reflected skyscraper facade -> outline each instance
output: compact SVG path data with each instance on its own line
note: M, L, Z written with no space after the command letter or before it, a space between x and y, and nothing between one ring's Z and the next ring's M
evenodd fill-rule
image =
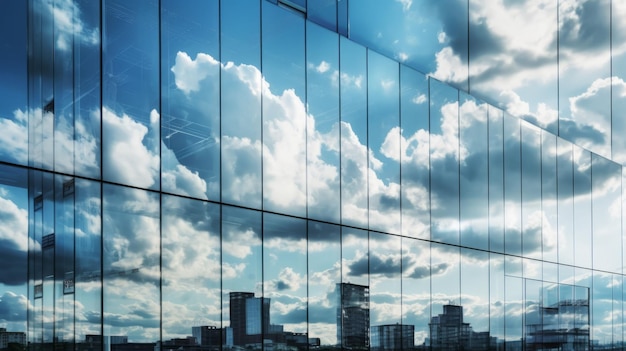
M25 335L25 346L34 350L278 350L387 348L428 350L468 348L501 350L558 349L624 349L624 263L626 219L626 2L615 0L396 0L27 0L5 2L0 13L0 252L0 328L8 335ZM3 348L23 348L19 341Z

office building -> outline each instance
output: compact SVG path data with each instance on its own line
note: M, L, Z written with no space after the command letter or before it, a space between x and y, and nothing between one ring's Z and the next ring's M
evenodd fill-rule
M415 338L414 333L414 325L406 325L396 324L394 325L382 325L372 326L370 330L371 336L371 342L370 344L371 350L379 350L383 351L394 350L414 350L414 342Z
M342 349L372 349L373 326L412 326L416 350L479 337L476 348L528 349L542 344L555 329L550 313L569 316L558 302L588 300L588 322L578 324L567 337L578 340L558 345L583 349L620 348L624 345L624 252L626 248L626 0L27 0L3 2L0 20L0 328L24 334L33 349L135 350L187 343L195 326L212 326L221 331L220 349L301 348ZM546 318L528 320L537 311Z
M337 344L350 349L367 349L370 344L370 302L369 287L350 283L337 284L337 290L341 292L338 296L339 299L337 307Z

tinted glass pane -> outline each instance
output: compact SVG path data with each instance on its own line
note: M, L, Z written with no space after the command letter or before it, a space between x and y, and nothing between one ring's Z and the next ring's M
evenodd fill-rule
M263 110L263 209L302 216L306 213L307 177L306 163L307 157L306 138L305 71L304 19L282 8L263 1L262 16L262 64L264 83L262 104ZM290 30L284 30L285 26Z
M181 2L177 1L162 1L161 6L161 99L162 112L161 135L163 141L161 149L162 163L161 173L163 191L200 198L219 199L220 183L220 154L219 87L220 65L218 28L219 24L218 2L194 1Z
M489 244L490 250L497 252L504 252L504 172L504 158L503 111L490 106L489 109L489 173Z
M489 254L486 252L467 249L461 249L461 299L460 304L463 308L463 322L468 323L474 333L469 333L469 341L472 346L466 344L464 348L473 347L485 350L489 349L491 343L489 331L490 327L490 312L489 293L490 289L489 278Z
M414 325L414 345L422 345L427 341L430 336L429 326L431 313L430 274L434 271L437 275L443 268L445 271L445 265L439 265L431 266L430 259L430 246L429 242L410 238L402 238L402 252L403 256L402 273L402 324L407 325Z
M321 0L317 1L307 1L307 19L308 19L320 25L333 31L337 31L337 0Z
M368 179L369 209L369 225L371 229L385 231L391 233L400 233L400 129L399 66L395 62L369 50L368 55L368 69L367 73L368 85L367 105L368 111L368 133L367 138L369 145L368 149L369 161Z
M461 304L460 287L461 279L460 272L460 253L459 248L435 243L431 243L431 318L429 326L430 330L430 342L433 349L449 348L449 345L460 345L462 342L460 330L461 330L463 321L464 308Z
M369 274L369 243L367 231L342 227L342 278L341 283L338 287L341 307L337 312L337 325L342 327L337 335L338 343L344 348L348 348L364 350L368 349L370 338L369 330L370 324L370 297Z
M521 226L521 153L520 128L520 120L505 113L504 120L504 187L505 209L505 252L509 254L521 254L522 247Z
M557 149L557 137L547 132L542 131L541 138L542 167L541 190L543 218L542 219L542 241L543 259L548 261L557 262L558 258L558 200L557 187L558 183L557 162L558 158Z
M521 205L522 251L525 256L540 259L542 256L542 226L541 189L541 134L539 129L525 122L521 122L521 177L522 201Z
M160 203L158 195L147 191L110 185L104 185L103 190L103 269L103 326L105 335L127 337L127 343L150 343L159 340L161 308L160 303L160 223L159 219ZM122 346L111 344L112 351Z
M33 263L34 256L40 259L40 255L28 255L28 250L35 250L32 235L29 239L29 196L26 170L0 164L0 214L3 223L0 229L0 273L0 306L2 306L0 314L0 324L4 325L7 331L14 331L22 334L23 340L22 345L26 342L28 302L35 308L37 305L31 291L27 289L33 285L34 270ZM29 315L31 323L34 318ZM29 331L32 332L32 324ZM27 278L29 286L27 288Z
M431 236L433 240L454 244L459 244L459 163L464 156L459 153L459 94L457 90L430 78L430 158L431 180Z
M339 163L340 126L339 121L339 36L307 21L306 51L307 57L307 113L307 193L308 217L339 223L340 218ZM310 5L318 2L309 2Z
M162 336L163 342L176 342L170 339L178 338L183 339L190 335L194 336L196 344L209 348L220 347L223 343L220 332L221 322L221 275L220 210L218 205L185 198L163 195L162 200L162 222L163 231L161 253L162 298L161 303L163 311Z
M461 102L459 120L460 153L465 155L463 160L460 164L460 245L488 250L489 244L488 230L489 224L489 161L488 146L489 141L488 134L488 105L480 102L465 94L461 94L460 100Z
M101 266L102 236L101 215L102 211L101 188L100 183L83 180L75 179L75 203L77 210L75 214L75 272L74 276L75 284L75 300L77 308L74 312L75 316L75 339L77 343L87 343L96 348L102 343L102 339L88 337L101 334L102 318L102 288L101 284L102 270ZM81 316L91 316L85 319Z
M557 187L558 191L558 255L559 263L568 264L574 264L574 228L573 193L574 189L573 176L572 147L571 143L557 138L557 163L558 183Z
M592 187L591 178L591 153L578 147L574 147L574 176L573 180L574 188L574 222L575 220L574 230L575 264L580 267L591 268L592 264L592 200L591 191Z
M27 93L27 53L26 49L27 43L27 9L28 1L19 1L3 4L4 8L0 16L0 47L4 53L0 59L0 81L5 82L0 87L0 129L5 131L0 137L0 160L14 163L27 164L28 156Z
M232 335L225 334L226 342L241 347L261 341L261 323L269 322L269 307L262 307L266 304L262 298L262 241L261 212L241 209L233 207L222 206L222 306L221 310L223 327L231 327ZM246 328L249 322L250 329Z
M221 30L221 60L226 63L222 66L220 93L221 91L222 151L221 157L222 183L222 200L228 203L244 204L249 207L260 208L262 203L261 192L261 92L262 88L260 66L260 2L250 3L246 1L225 1L220 6L221 16L220 20Z
M401 64L400 69L400 96L401 122L400 150L401 168L400 172L401 184L402 235L426 239L430 237L429 228L430 224L429 177L428 147L429 119L428 115L429 103L428 81L424 75Z
M104 0L103 5L103 81L102 94L103 176L106 180L139 187L155 189L159 188L160 150L159 73L158 57L159 39L158 24L159 16L158 1L154 0L135 1L130 3L118 0Z
M339 226L316 222L308 221L308 242L307 246L308 254L308 330L311 338L320 338L321 346L337 345L337 337L342 327L337 324L337 314L341 305L338 296L340 292L339 285L341 281L341 234Z
M356 225L367 228L368 212L368 196L367 192L368 180L367 117L367 82L366 51L367 50L340 36L340 85L341 103L340 107L341 119L341 196L342 202L341 211L343 224Z
M269 304L269 320L263 321L270 327L264 331L263 339L269 339L278 343L294 333L307 333L307 293L308 289L307 262L306 221L301 219L265 213L263 219L263 294L265 304ZM291 340L301 348L306 348L307 341L297 340Z
M619 270L622 258L622 250L621 245L614 245L621 241L621 213L619 200L621 192L621 167L618 165L604 158L592 154L592 190L593 256L593 268L611 271Z

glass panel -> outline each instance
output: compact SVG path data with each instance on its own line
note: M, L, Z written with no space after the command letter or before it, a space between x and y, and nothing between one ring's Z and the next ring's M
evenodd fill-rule
M74 13L74 54L73 58L74 72L74 95L73 99L74 131L74 168L75 174L95 178L101 177L101 92L101 44L100 40L101 30L101 7L99 1L81 0L75 0L76 5L73 9Z
M175 339L185 339L191 334L196 344L206 348L219 348L223 344L221 320L221 282L220 209L218 205L185 198L163 195L162 200L162 241L161 254L162 298L161 302L163 319L161 327L163 344L169 348L177 347L181 343Z
M504 252L504 231L505 227L504 214L504 144L503 133L504 127L503 114L502 110L489 106L489 123L488 127L489 131L489 146L489 211L489 247L491 251L500 252Z
M28 140L28 162L30 166L47 169L52 169L54 160L54 140L53 136L54 128L54 118L53 71L54 61L49 59L54 57L54 20L53 7L39 0L29 0L29 15L28 22L29 36L28 85Z
M307 21L306 49L307 59L307 141L307 191L308 217L338 223L340 219L339 160L340 129L339 118L339 84L338 80L339 58L339 39L337 34L328 31ZM309 2L310 6L318 2Z
M431 319L429 324L430 332L429 338L432 349L455 349L457 345L461 345L465 336L462 330L464 326L463 315L463 306L461 305L460 286L460 253L459 248L435 243L431 243ZM437 272L432 271L438 266Z
M489 246L488 228L489 224L489 164L488 145L489 141L488 134L488 105L480 102L462 92L460 99L461 103L459 121L460 153L465 155L460 165L460 243L464 246L488 250Z
M429 181L429 136L429 103L428 80L424 75L401 64L400 69L400 98L401 120L400 153L401 167L400 171L401 193L402 235L425 239L429 239L430 216Z
M163 191L199 198L220 199L220 128L219 111L220 107L219 86L220 66L219 57L219 2L198 0L185 2L166 0L161 3L161 98L162 112L161 135L163 142L161 148L162 166L161 171Z
M505 292L504 315L505 339L505 350L516 350L523 349L522 341L523 339L523 312L524 314L523 298L524 292L523 279L516 277L507 275L505 278Z
M621 166L614 163L599 156L592 154L592 208L593 240L593 268L603 270L617 272L622 265L622 250L621 246L614 243L621 243L621 204L620 197L622 192L621 187Z
M429 325L431 313L431 305L430 280L431 274L440 274L447 269L446 263L442 263L436 266L431 266L430 257L430 246L429 242L410 238L401 238L402 252L402 325L414 325L414 345L427 345L430 334Z
M578 147L574 146L573 151L573 165L574 169L573 173L574 199L574 250L575 252L574 261L577 266L588 268L592 268L592 196L591 192L592 188L591 175L591 153Z
M611 18L610 0L601 0L593 1L575 0L571 1L559 0L558 12L559 30L558 36L559 98L559 136L571 141L580 146L609 158L611 154L611 40L610 24Z
M604 272L593 271L593 281L591 295L591 334L590 338L597 343L593 349L611 349L613 342L613 334L612 324L614 317L612 295L612 286L614 283L612 280L612 274Z
M492 335L490 335L490 308L489 295L490 291L489 274L489 254L486 252L461 248L461 304L463 311L463 323L461 332L467 334L467 340L461 347L464 349L472 349L489 350L492 343Z
M332 31L337 31L337 4L338 0L320 0L316 1L307 1L307 19L316 23Z
M307 312L307 293L308 289L307 262L306 220L264 213L263 220L263 288L264 304L269 305L269 319L264 321L263 337L264 341L269 339L277 344L282 343L306 350L308 343Z
M28 34L27 29L27 9L28 1L15 1L3 4L3 10L0 14L0 48L4 54L0 57L0 79L3 83L0 87L0 130L4 131L0 136L0 160L24 165L28 164L28 113L27 106L28 102L27 49ZM31 45L36 45L31 40Z
M559 263L564 264L574 264L574 227L573 192L574 188L573 177L572 147L571 143L559 138L557 140L557 165L558 183L557 187L558 193L558 255Z
M160 210L159 195L147 191L104 184L103 189L103 260L102 264L103 274L103 325L104 335L110 337L110 340L104 339L105 347L111 346L111 350L120 350L128 343L153 343L160 339L160 318L161 314L160 299Z
M519 255L522 253L521 218L521 190L521 151L520 128L520 120L505 113L504 120L504 174L505 222L505 253Z
M54 120L51 132L53 139L53 163L54 171L74 174L74 132L75 120L73 112L74 83L73 71L73 41L71 30L64 29L59 22L61 18L53 14L54 9L50 14L54 22L54 33L56 44L53 49L52 55L53 59L52 68L53 75L45 78L51 80L53 85L53 103L50 107ZM73 19L75 15L71 7L65 9L57 3L56 11L59 11L69 18ZM95 153L91 155L95 160Z
M318 339L320 347L330 347L341 343L340 336L341 326L337 322L337 316L340 311L339 288L341 280L341 234L339 226L318 222L308 221L308 241L307 245L308 253L308 328L309 338Z
M541 148L541 134L539 129L525 122L522 122L520 139L521 145L521 178L521 227L522 251L524 256L534 258L541 259L542 255L542 225L543 219L541 203L542 195L542 174L541 163L542 159Z
M459 163L464 161L465 154L460 155L459 146L459 91L431 78L430 81L430 158L431 180L431 234L432 240L453 244L459 244Z
M504 256L491 253L489 257L489 320L490 326L489 331L491 337L496 338L491 342L493 343L490 349L500 351L504 349L503 344L505 337L505 273Z
M223 340L223 345L244 347L261 342L261 323L269 322L269 308L265 308L265 303L262 297L262 275L263 259L262 255L261 226L262 220L260 212L231 207L223 206L222 211L222 321L225 330Z
M262 102L263 112L263 174L263 209L301 216L306 214L307 176L306 166L307 156L305 91L305 68L304 19L267 2L263 2L262 15L262 68L265 79Z
M341 139L341 196L342 202L341 211L343 224L367 227L368 221L368 196L367 192L368 180L367 107L366 52L364 48L343 37L340 37L340 79Z
M341 309L337 311L337 325L342 327L337 335L338 343L344 348L363 350L369 349L370 335L369 331L370 323L369 250L369 240L367 231L342 227L342 279L339 288Z
M367 75L368 83L367 105L368 111L367 127L368 131L367 139L369 144L368 151L369 158L368 165L369 225L371 229L394 233L400 233L400 127L399 67L397 63L369 50L367 59L368 67Z
M158 1L154 0L135 1L128 3L122 0L103 0L103 39L102 60L104 77L102 91L103 179L143 188L159 189L160 147L159 77L158 53L159 41L158 22L159 18Z
M75 266L74 283L75 307L75 339L77 343L84 343L86 347L100 348L102 344L102 338L93 336L101 335L102 321L102 259L102 217L101 184L85 180L75 179L74 187L75 215Z
M558 183L557 174L557 137L549 132L542 131L541 136L541 151L542 155L541 166L541 186L542 210L543 214L542 223L542 239L543 259L552 262L557 262L558 258L558 248L557 244L558 240L558 198L557 189Z
M33 314L38 306L35 302L41 299L34 299L32 293L33 278L35 271L33 264L33 256L41 258L39 242L33 242L33 224L35 217L31 215L29 224L29 196L26 170L5 165L0 165L0 217L2 221L0 228L0 287L0 323L6 332L13 332L18 343L25 348L27 344L27 318L30 318L29 332L33 332ZM35 308L29 312L28 307ZM28 339L34 340L31 334ZM29 225L31 226L30 231L29 239ZM34 247L35 243L39 247Z
M402 267L401 242L400 237L384 234L370 232L370 259L369 263L370 283L370 329L371 349L387 350L414 349L414 326L401 324L401 279ZM406 342L402 339L403 334L408 336Z
M238 1L225 1L220 4L221 16L220 20L221 32L220 42L222 66L221 73L221 116L222 126L221 142L222 150L221 159L222 201L229 203L244 204L248 207L261 208L262 201L261 194L262 189L261 178L261 101L262 81L260 69L260 2Z
M55 317L53 323L55 340L59 348L67 350L74 350L75 334L75 294L75 230L74 226L75 220L75 181L71 177L56 175L54 189L55 201L54 208L55 214L54 231L55 235L54 252L54 313Z

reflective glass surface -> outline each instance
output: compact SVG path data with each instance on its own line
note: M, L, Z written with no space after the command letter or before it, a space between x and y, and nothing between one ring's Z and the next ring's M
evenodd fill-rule
M437 1L422 0L381 2L278 0L259 1L87 0L30 0L6 4L0 18L0 78L0 340L1 350L211 351L218 350L566 350L621 349L624 345L624 241L626 209L623 130L624 5L615 0Z

